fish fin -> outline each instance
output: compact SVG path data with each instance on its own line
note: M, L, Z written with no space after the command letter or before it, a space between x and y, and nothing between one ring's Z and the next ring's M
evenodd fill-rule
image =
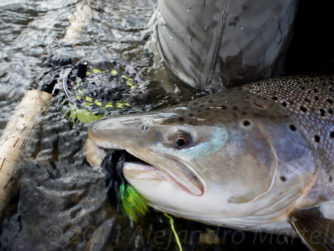
M325 218L320 211L319 208L310 208L306 209L300 209L295 211L290 214L289 218L289 222L307 246L312 250L322 251L323 250L334 250L334 220L328 219Z

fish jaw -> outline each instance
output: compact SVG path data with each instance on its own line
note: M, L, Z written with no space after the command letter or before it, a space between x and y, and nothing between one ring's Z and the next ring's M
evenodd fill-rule
M160 172L159 177L164 177L168 182L172 183L182 190L194 196L199 196L203 195L205 188L204 182L187 163L171 156L161 156L149 150L145 143L150 141L151 136L141 132L144 123L151 124L160 122L162 118L170 116L170 114L161 114L157 116L146 117L143 121L141 116L124 116L120 118L113 118L111 121L107 120L102 120L95 123L88 129L88 138L85 145L84 150L86 158L91 165L95 167L101 166L102 161L106 154L105 150L124 150L135 157L142 161L139 163L125 163L124 170L131 166L130 170L136 174L141 170L145 170L145 174L147 178L153 179L157 178L156 174ZM134 168L136 165L137 169Z

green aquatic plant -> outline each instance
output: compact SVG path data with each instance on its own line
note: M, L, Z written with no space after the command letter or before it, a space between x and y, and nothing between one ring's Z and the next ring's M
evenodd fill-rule
M70 114L69 116L73 123L76 120L80 121L82 123L89 123L93 121L95 121L102 118L104 116L100 114L96 114L85 109L81 109L74 106L72 106L72 108L70 110Z

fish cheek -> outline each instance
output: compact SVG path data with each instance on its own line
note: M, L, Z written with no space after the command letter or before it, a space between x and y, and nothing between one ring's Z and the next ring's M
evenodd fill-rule
M248 131L238 131L230 132L231 136L226 145L221 166L226 176L225 179L229 184L229 188L232 192L233 196L230 197L229 201L235 203L244 203L250 201L260 194L268 190L271 184L273 176L276 166L275 155L269 141L256 127Z
M269 170L260 160L255 158L251 155L246 155L241 159L239 163L242 174L239 178L239 185L244 188L239 190L243 191L238 195L234 196L229 199L229 202L238 203L243 203L248 202L255 198L258 195L264 192L269 188L272 178L271 173L267 171Z

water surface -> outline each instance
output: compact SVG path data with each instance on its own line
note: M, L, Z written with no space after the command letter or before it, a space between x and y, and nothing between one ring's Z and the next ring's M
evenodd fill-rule
M144 0L105 1L43 0L25 0L7 1L1 0L0 6L0 132L2 131L17 104L27 90L39 88L44 84L52 82L61 67L74 64L83 59L96 63L118 58L136 68L147 87L147 96L138 107L132 107L125 112L130 112L164 106L194 97L198 93L186 87L167 70L154 53L151 28L149 22L156 6L156 0ZM134 223L110 206L104 186L104 174L92 169L85 160L81 150L87 136L87 125L67 120L63 113L64 95L60 94L52 100L50 107L45 111L39 124L36 136L31 139L30 145L20 165L20 184L14 192L9 208L2 222L0 238L0 250L119 250L126 249L143 250L168 250L177 248L167 219L161 214L153 211L138 223ZM254 245L260 250L282 250L299 248L304 249L299 240L283 236L235 231L228 229L212 227L176 218L176 226L185 250L247 250ZM81 6L87 6L91 9L82 30L72 42L64 40L65 35ZM291 51L286 73L298 73L298 67L291 66L297 59Z

